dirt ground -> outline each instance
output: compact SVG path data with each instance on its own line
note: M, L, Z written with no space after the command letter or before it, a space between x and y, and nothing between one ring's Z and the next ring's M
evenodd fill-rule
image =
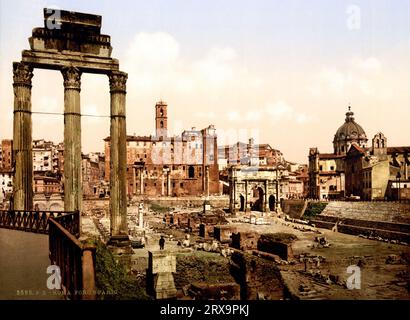
M277 218L265 218L269 225L256 225L248 223L239 222L240 217L228 218L230 225L235 226L239 232L275 233L279 232L292 233L299 238L293 242L292 247L294 258L279 266L288 297L295 299L410 299L410 266L409 262L410 252L410 246L388 243L335 232L325 229L317 229L318 232L296 230L296 225ZM199 253L190 248L184 248L178 244L186 235L185 231L167 227L162 221L162 215L149 213L144 217L150 226L146 231L146 247L139 249L134 249L133 262L133 268L135 272L144 274L148 265L148 251L160 249L158 242L161 235L166 236L165 248L181 256L190 257ZM179 270L187 279L191 273L193 279L197 276L203 280L204 276L198 276L199 266L191 263L194 259L188 258L185 268L192 268L192 273ZM347 282L351 274L357 275L360 271L360 282L357 289L348 289ZM221 267L224 261L219 261L216 270L220 271L222 279L231 280L228 268ZM326 237L330 247L319 247L315 240L317 236ZM229 265L229 259L224 258L215 253L205 253L201 261L206 261L207 257L220 256ZM204 240L196 234L191 234L191 243ZM353 266L354 270L348 270L349 266ZM304 259L301 255L306 258L306 271ZM178 276L182 285L185 280L181 280Z
M252 231L260 233L268 233L285 232L295 234L298 238L292 246L296 264L283 265L280 267L282 276L290 291L300 299L410 299L409 285L410 281L410 247L402 245L383 242L335 232L325 229L317 229L321 234L313 232L304 232L293 229L291 222L288 227L282 219L270 218L271 225L255 225L240 223L232 223L241 231ZM360 289L350 289L346 288L347 279L352 276L353 271L348 272L347 267L360 265ZM315 236L325 236L330 245L328 248L318 248ZM297 259L301 254L309 257L305 273L305 264ZM318 266L315 257L323 257ZM395 255L390 258L391 263L386 263L390 255Z

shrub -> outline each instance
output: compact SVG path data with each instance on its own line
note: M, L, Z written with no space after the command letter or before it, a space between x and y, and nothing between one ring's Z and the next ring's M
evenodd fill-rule
M308 219L313 217L319 214L324 210L327 205L327 203L325 202L309 202L304 214L303 218Z
M93 243L96 247L96 266L95 264L96 279L97 299L102 300L145 300L150 299L145 290L145 283L132 276L127 273L125 268L121 262L117 262L114 256L105 245L105 244L98 240L94 240Z

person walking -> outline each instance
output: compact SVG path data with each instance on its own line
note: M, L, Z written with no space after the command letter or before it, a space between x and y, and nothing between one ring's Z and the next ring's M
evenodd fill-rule
M160 240L159 241L160 250L164 250L165 241L164 236L161 236Z

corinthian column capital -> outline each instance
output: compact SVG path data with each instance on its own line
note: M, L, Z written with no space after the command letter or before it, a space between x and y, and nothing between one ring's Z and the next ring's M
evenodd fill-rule
M13 65L13 77L14 85L18 85L30 87L31 89L31 82L33 75L33 67L28 64L21 62L14 62Z
M66 67L61 70L64 80L64 88L67 89L73 89L80 90L81 86L81 72L78 68L74 67L70 66L72 67Z
M110 91L111 93L115 92L119 92L126 93L126 83L128 76L128 74L124 72L119 71L115 71L109 74Z

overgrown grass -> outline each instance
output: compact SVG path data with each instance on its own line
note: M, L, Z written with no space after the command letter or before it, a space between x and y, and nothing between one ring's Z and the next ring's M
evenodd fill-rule
M201 251L197 251L189 254L177 254L177 272L174 274L175 284L177 288L181 288L184 286L194 282L204 282L211 284L234 282L233 278L230 274L228 260L222 256L212 253Z
M319 214L324 210L328 203L324 202L309 202L307 207L303 216L303 218L307 220L310 219Z
M96 279L97 299L102 300L147 300L151 298L145 293L145 282L138 279L127 273L125 267L119 262L117 262L114 256L105 245L105 244L98 240L94 240L93 243L96 247Z
M261 235L261 239L268 243L270 242L274 242L291 243L298 238L293 234L281 232L278 233L271 233L263 234Z

